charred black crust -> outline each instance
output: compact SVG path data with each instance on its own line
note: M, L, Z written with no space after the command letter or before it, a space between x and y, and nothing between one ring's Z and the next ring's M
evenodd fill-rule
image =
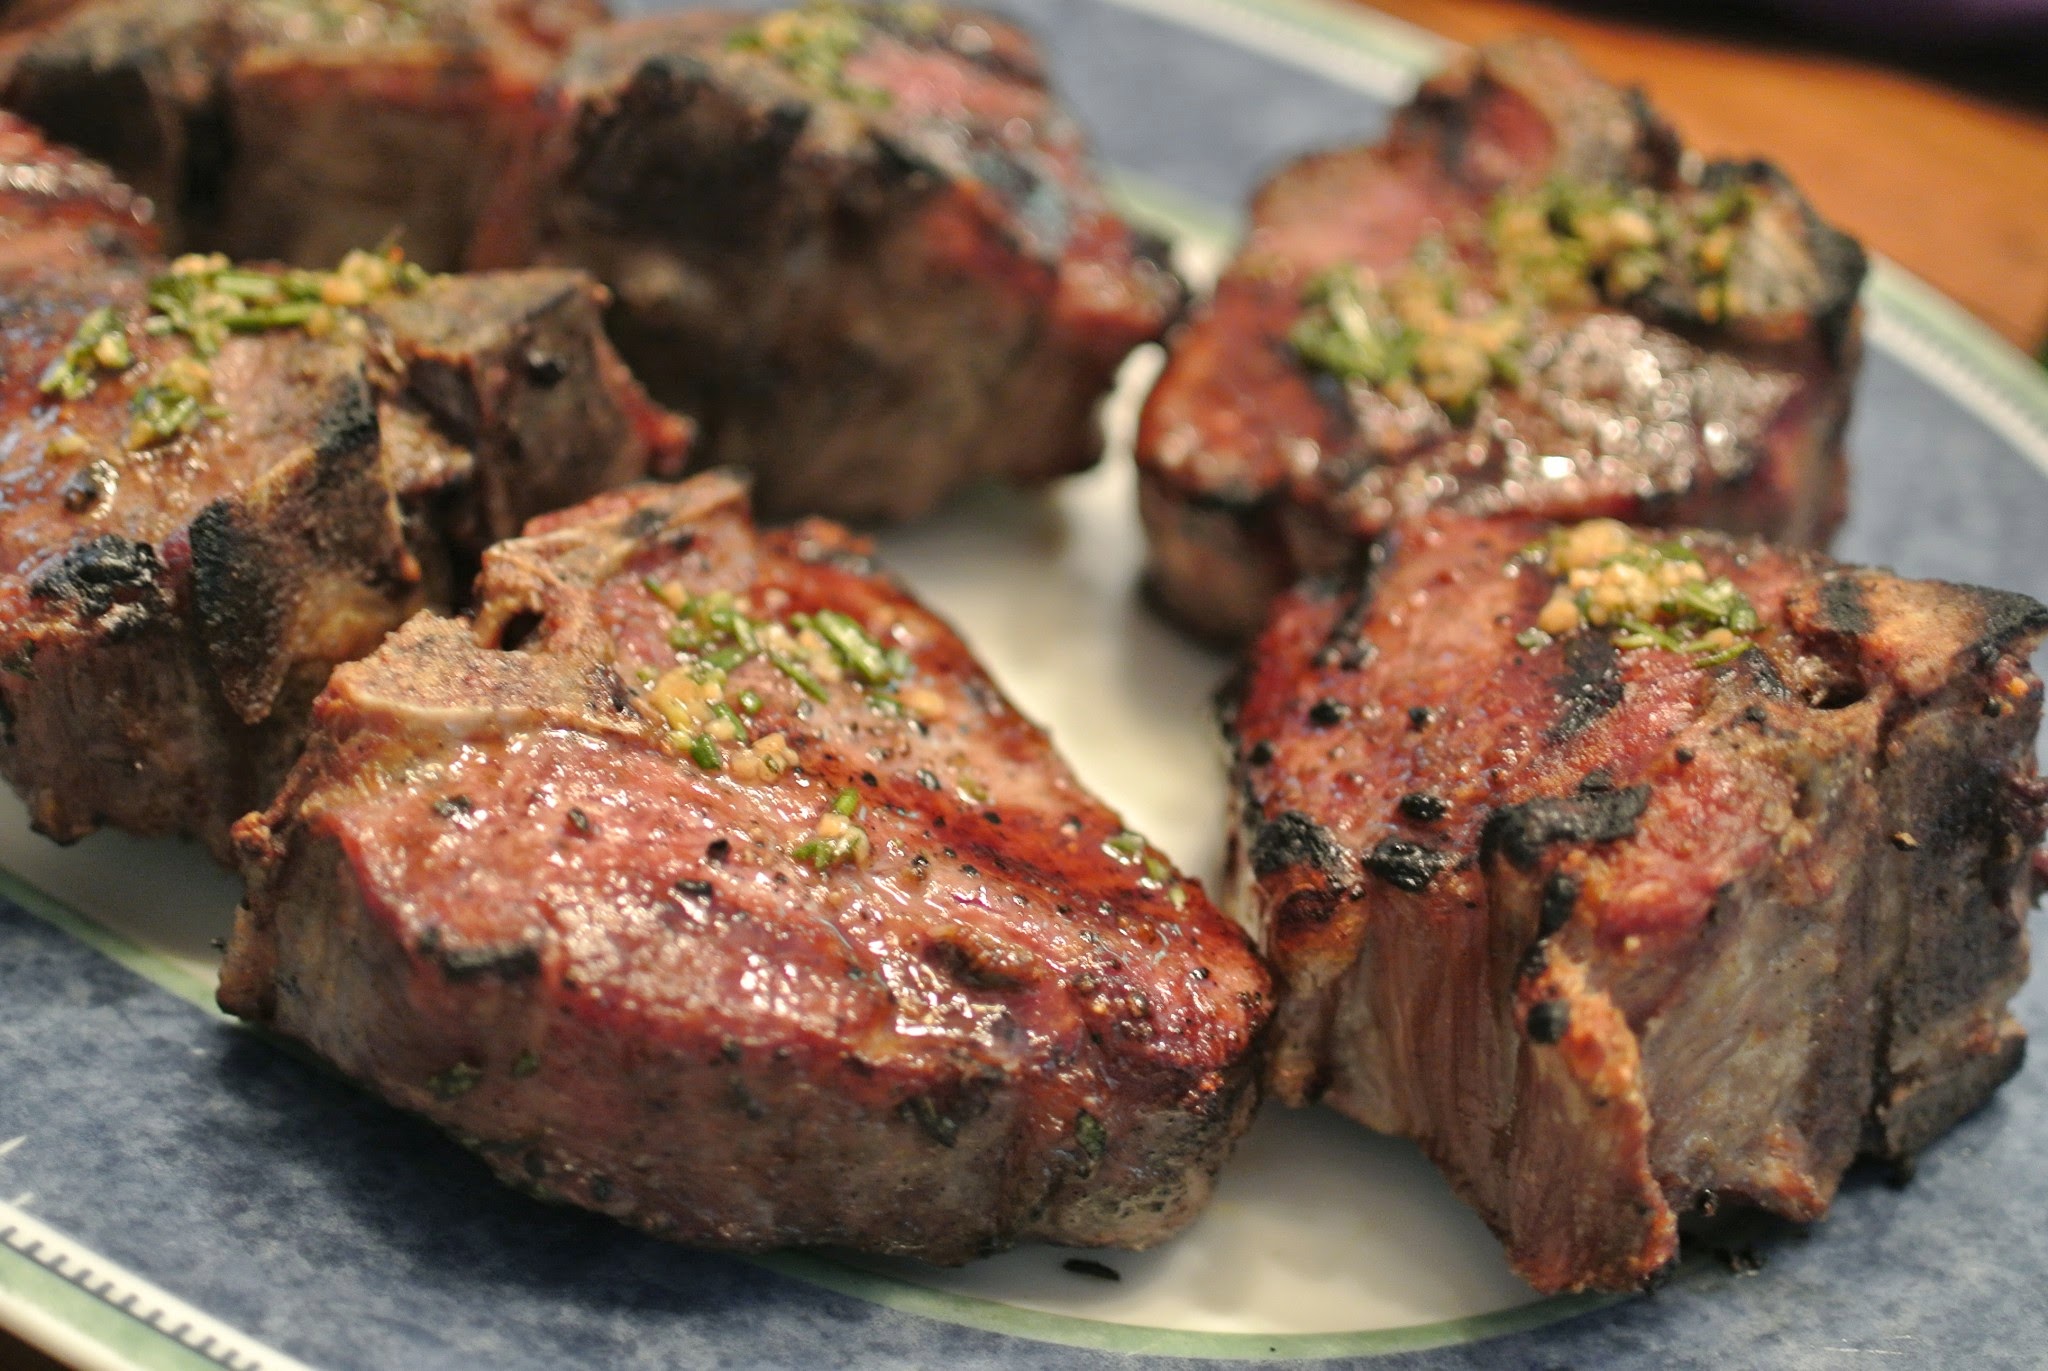
M1873 631L1875 623L1866 603L1860 582L1852 575L1831 575L1822 581L1819 591L1819 624L1832 632L1858 638Z
M1405 892L1418 893L1426 889L1440 872L1451 864L1452 859L1442 851L1405 839L1388 839L1383 841L1361 860L1364 868L1378 878Z
M131 604L157 595L164 567L154 547L113 534L105 534L65 551L56 561L36 573L30 581L29 592L34 599L58 602L91 619L103 616L117 605Z
M337 385L318 418L312 447L317 458L331 460L348 457L376 447L381 437L374 399L369 387L358 378L351 383Z
M1548 937L1564 927L1574 913L1581 888L1577 879L1563 872L1553 872L1543 887L1539 908L1538 932L1540 937Z
M1545 797L1497 809L1488 819L1481 835L1481 856L1487 860L1502 854L1519 869L1530 870L1539 862L1545 848L1554 843L1589 843L1614 841L1633 835L1637 821L1647 807L1651 790L1647 785L1568 797Z
M203 642L231 700L254 707L254 697L244 700L242 687L263 679L282 640L287 611L261 540L249 526L246 512L237 501L224 497L207 505L189 525L192 599Z
M1397 803L1397 809L1404 818L1419 824L1432 824L1442 819L1449 812L1450 804L1439 796L1423 792L1414 792L1402 796Z
M538 975L541 968L540 950L531 944L487 946L467 948L448 948L444 945L435 948L435 959L450 982L464 982L490 977L506 980L527 979Z
M1759 649L1751 646L1738 660L1760 692L1769 698L1782 702L1791 702L1797 697L1786 683L1769 657Z
M1968 587L1968 592L1978 605L1983 619L1978 634L1970 650L1982 666L1987 668L1994 664L2017 639L2048 631L2048 606L2025 594L1982 587Z
M1569 1028L1570 1016L1569 1004L1565 1000L1553 999L1539 1002L1531 1006L1527 1015L1527 1033L1532 1042L1545 1045L1555 1044L1564 1037Z
M1322 668L1338 667L1354 671L1370 660L1376 648L1361 632L1371 608L1374 586L1386 556L1383 545L1375 543L1356 561L1347 574L1341 591L1349 596L1343 610L1329 631L1315 657L1315 665Z
M1545 736L1551 742L1561 742L1578 734L1622 703L1624 691L1616 649L1607 634L1583 633L1568 637L1563 651L1565 672L1554 683L1560 702L1559 715Z
M1321 874L1332 885L1342 883L1346 870L1345 852L1325 829L1299 811L1286 811L1259 826L1251 847L1251 863L1254 874L1262 878L1293 868L1309 868Z

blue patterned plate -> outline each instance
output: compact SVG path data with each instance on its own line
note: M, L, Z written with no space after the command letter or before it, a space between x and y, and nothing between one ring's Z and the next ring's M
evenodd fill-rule
M0 1323L80 1368L281 1369L865 1366L971 1368L1159 1367L1238 1358L1394 1368L2038 1365L2048 1347L2048 1174L2048 1081L2036 1068L1933 1150L1906 1191L1856 1176L1825 1224L1766 1232L1751 1276L1700 1253L1654 1298L1536 1301L1416 1152L1316 1111L1268 1113L1254 1129L1205 1218L1162 1251L1094 1256L1118 1278L1072 1272L1056 1249L1030 1248L956 1271L814 1254L747 1260L687 1251L504 1191L453 1144L211 1011L212 939L226 929L235 885L191 849L104 834L66 851L35 838L10 798L0 803ZM1224 668L1145 615L1133 593L1140 552L1128 467L1115 461L1041 499L977 496L885 543L890 560L976 644L1025 708L1047 723L1084 776L1194 871L1216 867L1224 789L1205 701ZM1292 0L1006 0L1046 41L1058 80L1089 121L1134 213L1179 234L1191 272L1214 271L1245 193L1264 171L1301 148L1371 137L1443 48L1391 20ZM1902 271L1880 266L1870 286L1870 346L1851 443L1856 465L1845 556L2048 595L2048 378ZM1157 357L1134 358L1116 417L1124 433ZM2048 993L2037 978L2019 1008L2034 1031L2048 1030Z

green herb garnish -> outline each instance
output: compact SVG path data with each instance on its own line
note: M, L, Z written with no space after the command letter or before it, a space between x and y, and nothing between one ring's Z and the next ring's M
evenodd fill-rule
M134 359L126 338L123 321L118 311L109 305L92 311L82 320L62 355L47 367L38 380L38 388L42 393L68 400L79 399L93 393L101 371L119 372L132 365Z

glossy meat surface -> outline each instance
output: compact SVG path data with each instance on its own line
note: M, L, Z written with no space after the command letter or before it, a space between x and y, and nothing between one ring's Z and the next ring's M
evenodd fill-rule
M1707 534L1687 535L1708 577L1727 577L1760 621L1747 651L1718 665L1608 628L1525 638L1555 594L1551 572L1524 555L1547 525L1441 514L1396 527L1366 588L1307 587L1285 596L1255 650L1233 715L1239 813L1231 854L1230 898L1274 965L1278 1001L1267 1083L1285 1101L1322 1100L1374 1128L1415 1138L1502 1239L1517 1270L1541 1291L1637 1287L1674 1256L1681 1215L1747 1204L1802 1221L1824 1214L1844 1170L1859 1154L1903 1164L2018 1069L2024 1038L2004 1006L2026 977L2025 915L2037 892L2029 861L2042 836L2045 789L2032 760L2043 691L2026 661L2048 627L2048 610L2024 596L1897 577Z
M449 603L461 565L534 514L682 462L688 427L649 403L602 337L602 292L585 277L564 271L414 279L350 309L291 304L323 331L286 323L208 333L208 352L163 309L204 333L195 313L232 307L224 289L263 291L279 273L154 257L134 203L100 172L57 161L54 198L37 176L0 195L0 406L10 422L0 445L0 770L24 795L38 829L65 841L106 822L144 833L196 834L221 847L229 822L271 797L300 742L308 704L334 663L360 655L422 605ZM395 277L389 258L357 259L360 270ZM360 292L361 283L335 273L321 289Z
M822 2L770 16L702 12L618 25L577 45L546 107L533 147L483 226L476 264L557 263L590 269L615 291L614 337L650 390L705 424L700 461L750 469L764 514L813 512L858 519L913 517L977 477L1030 485L1090 466L1100 454L1095 412L1127 352L1159 334L1181 301L1180 283L1106 203L1077 124L1047 89L1034 45L1014 27L977 12Z
M315 738L280 799L237 829L249 890L222 980L225 1007L301 1040L390 1099L457 1131L504 1179L687 1242L744 1249L826 1243L954 1262L1026 1239L1143 1247L1192 1218L1254 1102L1250 1048L1266 1014L1267 981L1238 930L1071 776L1041 732L1015 712L947 628L869 566L863 545L822 522L757 535L738 483L716 472L677 486L624 492L545 520L487 555L474 622L420 616L365 661L340 669L317 706ZM728 664L719 686L740 731L676 732L677 684L713 659L670 645L691 618L683 603L745 617L766 648ZM890 665L824 650L803 616Z
M47 10L0 38L0 103L103 160L156 201L173 245L324 268L348 250L395 240L431 269L455 268L533 100L574 35L606 18L599 0L83 0Z
M1636 95L1601 83L1557 45L1531 38L1488 48L1424 87L1382 144L1311 154L1282 169L1255 197L1250 232L1210 300L1169 342L1169 361L1144 411L1137 447L1154 593L1176 618L1209 637L1236 642L1258 630L1265 604L1298 576L1344 568L1395 519L1436 507L1570 519L1600 515L1757 533L1798 546L1822 546L1844 512L1843 429L1859 354L1860 248L1818 220L1786 180L1764 163L1699 163ZM1486 359L1452 354L1457 329L1389 343L1416 351L1413 378L1328 370L1297 342L1333 272L1399 296L1404 279L1442 279L1468 335L1500 325L1514 336ZM1548 251L1592 256L1568 291L1525 255L1532 232ZM1646 255L1597 266L1621 234L1654 231L1670 237L1652 269ZM1429 370L1486 365L1494 369L1478 386L1435 387ZM1733 240L1702 227L1725 215ZM1627 208L1588 216L1586 203Z

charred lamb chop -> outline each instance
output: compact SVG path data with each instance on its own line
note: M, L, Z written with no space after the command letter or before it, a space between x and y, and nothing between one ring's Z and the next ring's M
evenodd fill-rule
M1596 515L1760 533L1797 546L1822 546L1844 511L1843 431L1860 347L1856 294L1865 263L1856 243L1819 222L1784 177L1763 163L1698 163L1635 94L1601 84L1553 43L1530 39L1486 50L1425 87L1382 145L1307 156L1279 173L1254 200L1250 234L1204 311L1172 339L1168 364L1145 409L1137 447L1153 589L1173 616L1209 636L1233 641L1255 632L1270 598L1300 575L1343 568L1396 518L1436 506L1571 519Z
M38 148L31 133L0 129L0 155L12 158L0 202L0 308L6 319L0 398L13 430L0 464L0 770L24 795L39 830L69 841L106 822L144 833L195 833L223 850L230 822L269 800L297 752L310 702L335 663L363 654L423 604L444 604L475 552L537 513L682 462L687 427L646 400L601 334L602 291L581 274L557 271L433 278L393 254L354 254L335 272L248 270L218 258L157 259L133 204L102 170Z
M486 555L473 621L420 615L368 659L339 669L317 705L314 738L279 799L235 830L248 888L219 992L225 1008L303 1041L351 1075L466 1138L505 1180L690 1243L746 1249L821 1242L954 1263L1026 1239L1138 1247L1163 1239L1194 1215L1255 1100L1249 1049L1267 1013L1267 979L1236 928L1071 776L1040 731L1016 713L950 630L869 565L864 545L821 521L757 534L739 483L716 472L673 487L641 487L545 519Z
M486 223L474 264L559 263L588 268L614 289L613 338L652 392L704 423L703 461L751 468L763 511L880 519L914 516L976 477L1031 485L1092 465L1100 449L1094 412L1126 354L1159 333L1181 300L1178 280L1110 209L1091 172L1081 131L1050 94L1033 44L1010 24L962 10L820 2L770 17L703 12L617 26L585 36L566 65L531 152Z
M320 267L397 235L413 259L435 270L458 266L485 198L504 169L520 123L573 35L606 17L602 0L75 0L70 5L33 5L0 41L0 104L24 115L58 139L85 149L153 198L165 218L173 245Z
M1903 1163L1990 1095L2020 1064L2024 1036L2005 1006L2027 974L2024 917L2038 889L2030 864L2048 796L2033 759L2043 688L2026 663L2048 627L2048 609L2021 595L1899 577L1705 533L1656 544L1609 520L1568 527L1440 513L1395 528L1369 590L1305 587L1285 596L1252 658L1233 717L1240 813L1230 854L1233 900L1273 963L1277 998L1268 1087L1292 1104L1319 1099L1376 1129L1416 1139L1502 1239L1517 1270L1541 1291L1636 1287L1674 1257L1679 1216L1734 1202L1803 1221L1820 1217L1858 1155Z

